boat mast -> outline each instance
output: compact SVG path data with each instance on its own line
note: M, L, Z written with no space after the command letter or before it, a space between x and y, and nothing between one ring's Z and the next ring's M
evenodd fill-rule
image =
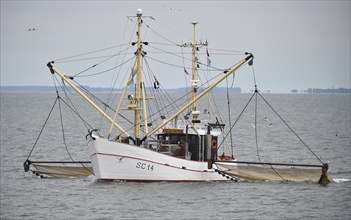
M141 35L141 31L142 13L141 9L137 9L137 16L138 22L137 20L138 25L137 36L137 53L136 51L137 59L137 65L136 82L135 87L136 85L136 93L135 102L136 106L135 111L135 120L134 118L135 125L134 123L135 129L135 135L136 145L141 145L139 144L140 140L140 132L141 112L141 87L143 86L142 77L142 54Z
M229 70L224 72L223 76L220 77L217 81L212 84L207 88L195 97L196 98L187 104L176 113L172 116L166 120L156 128L148 133L144 138L144 139L154 134L172 120L196 102L210 91L226 78L232 74L238 69L245 64L254 58L254 56L250 53L246 53L247 57L242 60L234 66Z
M145 95L145 86L143 78L142 67L142 56L147 53L142 51L142 45L148 45L148 42L141 42L141 26L143 21L142 18L148 18L155 19L150 16L142 16L142 10L138 8L137 13L137 23L138 27L137 32L137 46L136 57L137 71L136 75L135 94L134 102L135 104L134 110L135 112L134 120L135 132L135 145L140 146L141 142L140 136L141 120L141 115L143 110L143 119L145 131L146 135L148 133L147 120L147 112L146 101L147 97Z
M191 90L191 96L192 100L196 99L199 85L200 81L197 70L198 66L198 56L199 46L207 46L207 42L204 43L200 41L199 43L197 42L196 37L196 26L199 22L192 22L193 28L193 42L189 44L185 43L181 46L186 47L191 47L192 49L192 69ZM200 123L199 116L198 106L198 102L194 101L194 102L191 107L192 117L192 123L196 128L196 124Z
M196 37L196 24L198 24L198 22L192 22L193 26L193 36L192 55L192 99L194 100L196 97L198 85L198 81L197 68L197 50L198 52ZM197 100L192 106L192 119L193 123L195 123L199 120L198 119L199 114L197 114L197 102L198 104Z

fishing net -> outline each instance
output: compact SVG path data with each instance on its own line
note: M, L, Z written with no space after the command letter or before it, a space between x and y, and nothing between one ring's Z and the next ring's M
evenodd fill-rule
M326 185L333 181L327 176L326 169L324 173L324 168L298 168L294 167L282 168L277 168L270 166L263 166L241 165L232 165L220 163L216 163L218 168L218 172L224 175L227 175L237 180L247 181L252 182L259 181L282 182L302 182L319 183L322 185Z
M92 167L82 166L69 166L45 165L32 163L36 170L32 172L39 176L47 176L59 178L71 178L86 177L94 174L93 173Z

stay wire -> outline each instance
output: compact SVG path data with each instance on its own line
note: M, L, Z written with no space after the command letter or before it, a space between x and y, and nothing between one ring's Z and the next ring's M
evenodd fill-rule
M230 104L231 105L230 101L229 92L228 84L228 80L226 77L227 91L227 103L228 111L229 123L229 127L231 127L231 109L230 106L231 108ZM233 146L233 141L232 132L230 132L230 142L232 148ZM223 154L224 152L224 147L223 149ZM233 157L233 153L232 151L232 155Z
M172 107L172 104L175 104L180 100L187 96L187 95L191 93L191 92L188 93L175 100L173 100L169 94L168 94L166 90L163 86L164 85L160 84L160 88L164 91L167 97L171 100L170 104ZM147 61L146 57L144 57L145 62L149 70L150 72L151 70L149 63ZM153 73L151 74L154 76L156 76ZM179 104L178 106L176 105L176 107L179 107ZM184 101L187 102L187 101L188 100ZM165 108L161 109L162 110ZM161 111L157 112L158 113ZM149 56L148 58L150 58Z
M71 111L77 115L83 122L87 129L89 127L90 129L94 129L93 128L81 115L77 112L78 111L73 108L75 107L70 106L65 100L61 98L61 100L67 107L71 109Z
M216 120L216 123L223 123L223 120L220 114L219 113L218 105L216 103L216 98L214 98L214 93L211 91L207 93L209 108L210 106L211 110L210 112L207 112L210 114L211 111L214 116ZM211 86L210 85L209 74L207 74L205 73L204 69L199 69L197 70L201 70L205 78L206 82L204 83L202 83L200 75L199 76L200 82L203 84L200 86L204 86L206 84L207 87ZM231 154L233 157L233 149L229 147L229 145L227 141L225 139L225 143ZM220 128L221 132L221 136L224 137L224 128ZM206 68L207 73L209 72L209 68L208 70L209 65L207 65L207 70ZM202 63L199 61L200 59L199 57L198 59L198 63ZM225 148L223 147L222 149L224 154L224 152ZM236 74L233 74L233 78L234 76ZM210 116L209 114L210 118L211 120L211 115ZM211 80L213 80L212 78Z
M42 127L36 140L27 158L27 160L28 160L32 153L39 139L40 138L43 131L46 126L47 123L50 117L52 112L53 112L55 106L59 98L59 96L57 96L53 105L45 121L43 126Z
M60 100L63 101L64 104L69 107L72 111L78 115L78 117L80 117L83 122L87 123L90 127L91 128L92 128L80 115L71 108L72 107L68 105L62 98L58 97L59 99L60 116L61 121L61 125L63 137L63 141L68 155L73 162L75 162L70 153L67 146L65 136L63 123L63 119L61 111L61 107ZM95 174L82 163L79 163L79 164L93 175L95 176Z
M109 103L110 106L113 106L117 96L117 94L116 94L113 96L112 97L113 92L113 88L115 88L121 72L122 68L119 68L117 74L116 71L118 69L114 69L113 75L113 79L110 85L111 90L110 91L109 95L106 102ZM124 30L122 41L123 42L125 41L127 29L130 22L130 19L127 18L126 24ZM123 63L126 57L127 53L124 53L124 55L122 58L122 63ZM130 44L132 40L132 36L133 36L132 34L129 38L128 44ZM116 66L119 60L120 56L119 54L116 60L115 64ZM133 34L136 28L136 23L134 26L133 32ZM120 51L122 50L122 46L120 46Z
M60 116L61 126L62 134L63 142L64 144L68 155L72 161L73 163L74 161L74 160L71 155L68 149L66 142L64 127L63 123L63 119L61 106L60 101L61 98L58 95L59 103L58 101L59 105L59 110Z
M166 98L167 98L171 101L169 102L172 108L174 108L178 107L172 98L165 89L161 83L160 86L160 87L162 91L166 94ZM158 81L157 78L151 69L149 64L146 59L144 59L148 69L154 78ZM163 103L161 97L160 99L161 101L164 106L165 106L164 101ZM173 104L175 104L175 107L173 107Z
M183 66L178 65L153 58L149 56L148 57L153 60L166 65L173 66L179 68L184 68L184 60L191 61L192 61L192 59L184 57L183 51L181 51L181 55L179 55L173 52L166 51L162 49L148 45L152 48L158 50L164 53L169 54L182 59L183 61ZM207 68L206 71L225 71L225 69L217 68L219 67L214 67L213 65L209 65L198 61L197 64L198 64ZM192 69L190 68L185 68L188 69ZM210 68L211 68L211 70L207 69ZM184 47L179 47L182 48Z
M189 93L186 93L182 96L175 100L174 103L178 103L177 102L185 97L188 97L186 96L190 95L191 91L187 92ZM211 81L215 79L217 77L223 73L220 73L218 74L208 81ZM188 100L184 100L181 104L188 102ZM161 110L166 109L170 106L167 106L162 109ZM201 85L200 86L200 87L206 84L208 82L206 82ZM160 112L160 109L158 112L155 113L158 113ZM168 114L170 111L167 111ZM162 89L162 84L161 87ZM148 58L150 58L149 56ZM145 60L145 57L144 58ZM222 142L223 144L223 141Z
M301 142L319 161L323 164L325 163L321 160L321 158L316 155L312 150L299 136L288 124L278 113L269 103L261 94L257 92L257 93L262 99L272 110L283 122L289 129Z
M258 160L261 164L262 163L260 157L258 143L258 138L257 123L257 90L255 90L255 100L254 115L255 113L254 118L254 122L255 138L255 142L257 154Z
M183 37L184 37L190 41L191 41L191 38L190 38L183 33L174 28L169 25L163 23L156 19L155 18L155 22L171 30L172 31L173 31Z
M77 76L82 74L82 73L86 72L91 69L94 68L99 65L111 59L116 56L119 56L120 52L119 53L111 55L103 60L95 64L80 72L74 75L73 76L73 77L77 77ZM131 46L128 48L124 50L129 50L127 49L131 48ZM121 65L123 65L122 63Z
M148 83L151 85L152 80L152 76L153 78L154 83L159 82L155 75L154 74L151 70L150 66L149 66L147 61L145 58L144 60L147 68L146 69L148 74L146 75L149 77L145 77L145 80L150 82ZM158 93L156 89L151 89L151 92L155 98L155 100L154 98L156 110L158 110L160 109L160 105L157 96ZM152 121L156 121L153 116L153 114L150 114ZM151 106L149 105L148 106L151 110ZM163 112L161 112L161 115L163 115Z
M122 66L127 63L133 59L134 59L134 56L129 59L116 66L114 66L110 68L99 72L86 75L80 76L79 75L97 66L95 65L94 65L74 75L73 77L88 77L93 76L100 75L104 73L108 72Z
M57 89L55 81L54 82L55 86L57 95L57 99L59 100L60 112L61 124L62 126L63 138L66 150L69 156L73 162L75 162L74 161L69 152L68 148L66 144L64 132L63 127L63 122L61 110L60 100L68 107L72 110L71 111L75 113L83 122L83 124L87 127L88 125L91 129L93 127L85 120L82 117L75 108L75 107L65 91L61 85L61 87L65 94L67 99L70 101L73 107L73 108L63 99L60 97ZM95 174L82 163L79 164L92 174L95 175Z
M72 112L74 112L82 121L84 125L87 129L92 127L87 121L83 119L81 115L79 114L77 109L72 101L66 91L67 91L73 95L72 92L71 93L62 80L64 86L63 87L60 83L61 88L64 93L66 98L70 104L68 104L65 100L61 98L61 102L62 100L66 105L66 106L70 108ZM85 133L82 130L80 131L83 133ZM58 83L60 82L57 79ZM58 91L57 92L58 94Z
M283 178L272 165L271 163L270 165L271 169L284 181L287 182L289 182Z
M114 109L109 105L103 101L95 95L92 93L87 89L76 81L74 79L73 82L75 82L80 88L84 90L86 94L88 94L92 97L98 101L107 108L114 112L116 112L115 109ZM132 124L134 122L132 122L122 115L121 114L117 114L120 116L128 122Z
M151 30L151 32L152 32L161 38L173 44L174 45L181 46L179 44L165 37L154 30L148 25L145 24L147 28Z
M226 138L228 137L229 133L231 133L234 127L241 117L242 115L245 111L249 104L253 98L255 94L254 92L246 104L243 109L240 113L236 120L230 128L228 132L223 139L219 145L220 148Z
M71 81L73 82L77 85L83 90L85 91L85 93L89 95L93 98L98 101L107 108L114 112L116 111L108 105L108 104L104 102L96 96L83 86L78 83L77 81L73 80ZM70 95L76 95L69 91L69 90L65 84L63 83L64 86L61 86L61 87L65 94L67 99L68 99L71 104L75 110L76 113L79 117L78 111L75 107L73 103L70 99L66 91L67 91L72 94ZM120 116L124 119L131 124L133 123L124 116L120 114L118 115ZM92 128L91 125L88 124L88 126ZM84 121L86 122L87 121L83 120ZM59 82L57 79L56 80ZM80 117L82 118L81 115Z
M182 61L184 70L186 70L184 58L183 47L179 47L181 48ZM186 89L188 89L187 74L184 74L185 85Z
M94 53L99 52L106 50L112 49L118 47L127 45L130 43L127 43L125 44L114 46L109 47L105 48L92 51L79 54L75 55L62 58L58 59L54 59L55 64L56 63L71 62L70 60L66 61L61 61L64 60L77 57L86 55Z

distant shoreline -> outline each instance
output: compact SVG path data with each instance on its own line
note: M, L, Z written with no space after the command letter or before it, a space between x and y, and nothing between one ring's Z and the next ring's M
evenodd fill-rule
M0 91L3 92L54 92L56 91L56 87L54 86L0 86ZM95 87L84 86L84 90L88 90L91 92L123 92L124 87L118 90L118 89L107 88ZM181 88L171 89L166 89L167 92L178 92L180 93L189 91L189 88L183 88L185 87ZM234 87L227 89L231 93L240 93L242 92L240 87ZM219 93L223 93L227 91L226 87L218 87L213 89L213 91ZM147 92L152 90L155 89L151 87L147 87L145 88ZM71 87L67 87L68 90L73 92L74 91ZM62 92L62 88L58 87L57 90ZM200 88L199 91L201 91Z
M309 89L301 91L295 90L297 89L291 90L291 93L300 93L317 94L349 94L351 93L351 89L349 88L340 88L334 89L336 88L328 89L330 88L326 89L314 88L309 88Z
M3 92L55 92L56 90L55 86L0 86L0 91ZM326 89L314 88L308 88L310 89L300 91L295 89L291 90L290 93L295 94L351 94L351 89L349 88ZM85 86L84 88L92 92L112 92L110 91L118 92L122 92L123 88L119 90L110 88L92 87ZM166 89L166 91L171 92L185 92L189 90L189 88L177 88L175 89ZM214 88L213 92L219 93L223 93L227 92L227 88L223 87ZM231 93L243 93L240 87L235 87L228 90ZM146 89L148 92L154 88L148 87ZM262 93L276 93L270 91ZM70 91L74 91L72 88L68 87ZM62 89L58 87L58 91L62 91Z

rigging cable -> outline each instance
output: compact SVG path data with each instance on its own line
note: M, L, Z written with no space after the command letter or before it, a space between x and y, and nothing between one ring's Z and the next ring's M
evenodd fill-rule
M95 99L103 105L112 111L115 112L115 110L106 103L96 96L83 86L78 83L77 81L73 80L73 82L75 82L79 87L85 91L85 93L89 95ZM132 124L133 122L129 120L125 117L123 115L119 114L119 116L120 116L128 122Z
M223 123L223 120L220 114L219 113L218 105L216 103L216 98L215 100L214 95L211 90L207 95L208 98L208 102L214 115L217 123ZM202 81L200 75L198 75L199 79L202 84L201 83L200 87L203 87L206 83L208 88L210 85L210 80L207 78L209 78L207 74L205 74L203 69L201 69L206 79L206 81L204 84ZM225 138L225 143L227 147L233 156L233 152L232 148L230 148L226 139ZM224 136L224 132L223 134L224 129L222 128L220 128L222 136L223 138ZM207 65L207 72L209 67L211 66ZM201 63L199 60L198 61L198 63ZM224 146L223 148L222 147L224 153ZM210 79L213 80L213 79L214 78Z
M255 99L254 114L255 114L254 117L254 123L255 137L255 141L256 149L258 160L261 164L262 163L260 157L258 145L258 140L257 123L257 91L258 93L257 88L255 84L255 88L256 88L254 93L255 95Z
M185 58L184 55L183 51L181 51L181 55L179 55L175 52L170 52L163 49L158 48L153 46L149 44L149 47L157 50L163 52L161 53L169 54L182 59L183 61L183 67L179 65L171 64L173 63L168 63L164 61L158 60L154 58L150 58L161 63L172 66L180 68L182 68L186 65L184 65L184 60L186 60L192 62L192 59L188 58ZM197 64L203 66L205 66L207 71L224 71L225 69L218 68L213 66L206 63L206 64L199 61L197 61ZM178 45L181 49L185 46L179 45ZM211 68L211 70L208 69ZM151 53L153 52L148 52ZM191 69L190 67L189 69Z
M154 79L158 81L156 77L152 71L146 58L145 56L143 59L145 61L147 73L150 73L148 74L148 78L146 77L144 77L150 81L149 83L151 84L152 79L150 79L151 75L155 78ZM161 108L159 107L164 103L159 103L162 102L162 99L157 98L158 95L156 94L160 94L157 91L151 90L154 96L155 96L155 101L156 107L159 111ZM164 115L164 113L161 109L160 114L163 115Z
M111 89L107 102L110 106L113 106L114 103L117 98L118 93L116 92L112 99L113 90L116 86L117 81L118 81L122 68L119 68L118 72L116 75L116 68L114 72L115 77L113 77L113 79L110 85ZM129 18L127 18L127 19L124 31L122 42L124 41L126 35L126 31L129 23L131 20L132 22L134 21ZM130 35L128 44L130 45L132 41L133 35L136 29L137 25L137 23L135 23L133 30ZM126 78L126 77L130 74L126 73L121 81L124 82ZM132 65L135 65L136 59L134 63L135 64L130 63L129 68L127 71L128 72L130 68L131 70ZM100 126L102 126L103 119L102 115L100 121ZM123 63L126 57L126 55L125 53L122 59L122 63ZM117 91L121 90L123 83L121 83ZM117 57L116 63L118 62L119 56ZM130 60L134 59L135 57L134 55ZM117 110L113 110L113 111L115 114ZM111 86L112 84L113 81L113 86ZM126 118L122 116L122 118ZM130 120L125 120L128 121Z
M174 45L175 45L179 46L180 45L176 43L171 40L170 40L157 32L150 27L150 26L145 24L147 28L149 28L151 31L152 32L161 38L173 44Z
M155 22L158 23L163 26L173 31L181 36L186 38L190 41L192 40L187 36L181 32L174 28L168 25L163 23L158 20L155 19Z
M60 100L61 99L59 95L57 96L59 97L57 97L59 101L58 104L59 104L59 108L60 118L61 126L63 141L64 144L68 155L72 161L73 163L74 161L74 160L71 155L68 149L66 142L65 134L64 129L63 121L62 112Z
M262 163L260 157L258 145L258 140L257 123L257 95L258 91L257 88L256 77L254 69L254 67L253 63L251 63L253 76L255 91L254 90L255 98L254 116L254 123L255 137L255 141L256 149L258 160L261 164Z
M36 140L27 158L27 160L28 160L32 153L42 133L50 117L57 102L58 98L58 96L57 96L53 105L45 121L43 126L42 127Z
M110 86L111 90L109 94L109 96L107 100L107 104L108 102L110 106L114 106L113 105L117 97L117 93L115 94L113 98L112 97L113 89L114 88L116 87L116 84L120 75L122 68L119 68L119 69L116 75L116 69L115 69L113 74L114 76L112 81L111 82ZM126 32L130 19L127 18L127 19L123 35L122 41L123 43L126 35ZM128 44L130 45L130 44L132 40L133 35L134 34L131 34L130 38L129 36L129 40ZM122 62L123 64L126 57L127 54L125 53L122 59ZM134 33L135 30L137 25L135 23L132 33L133 33ZM120 56L118 56L115 64L117 64ZM123 79L124 82L124 80L127 74L126 73ZM122 47L120 47L120 50L122 50ZM112 102L111 99L111 97L112 98ZM113 86L112 84L113 81ZM120 87L119 90L121 87L120 85Z
M164 108L160 110L163 111L163 109L165 109L169 106L171 106L171 108L176 108L180 106L176 104L177 102L186 96L187 96L187 94L176 100L173 100L169 94L163 86L164 85L160 84L160 87L162 91L166 94L166 96L170 101L168 106L164 104L164 102L162 103L164 107ZM152 71L148 62L147 61L146 57L144 57L145 62L148 69L148 72L149 70L154 77L155 77L154 73ZM185 103L187 101L186 99ZM175 107L173 106L174 104L175 106ZM162 100L161 98L160 100Z
M159 83L158 79L156 77L152 72L148 64L146 59L144 59L144 60L146 64L147 70L146 72L148 73L146 78L144 79L151 85L152 80L151 75L154 77L154 83L157 82ZM158 92L156 91L159 89L154 88L156 89L151 89L150 88L151 92L155 98L155 104L156 110L158 110L160 109L158 100L157 95ZM148 105L149 111L150 112L151 112L150 116L152 124L153 126L155 121L156 121L153 112L153 108L152 110L151 105ZM163 112L161 112L161 115L163 115Z
M191 92L191 91L182 96L177 99L174 103L178 102L179 100L183 100L184 97L188 96ZM222 74L223 73L220 73L218 74L208 81L211 81ZM188 102L188 100L184 100L181 104L183 104L187 102ZM207 83L206 81L205 84L204 82L201 86L200 84L200 87ZM160 111L156 112L156 113L160 113L158 112ZM170 112L169 110L167 113ZM164 109L166 109L165 107ZM145 60L145 57L144 58ZM225 138L224 139L225 141ZM222 142L223 144L223 141Z
M66 105L66 106L70 108L72 112L76 114L82 121L84 125L86 128L87 129L91 128L92 130L92 127L87 121L83 119L81 115L79 114L77 109L70 98L69 97L66 91L66 90L73 95L71 91L70 92L63 80L62 81L62 82L64 86L61 85L59 80L55 77L55 78L53 77L57 95L58 95L58 91L55 80L56 80L58 84L59 84L61 89L64 93L67 100L69 101L70 105L63 99L60 97L61 98L60 100L64 102ZM81 129L82 134L84 134L85 135L83 131ZM75 119L74 116L73 118Z
M93 65L78 73L74 75L73 76L73 77L77 77L77 76L82 74L82 73L86 72L91 69L111 59L116 56L119 56L121 52L125 52L123 51L120 52L109 56L103 60ZM130 47L131 49L131 46L127 48L126 47L125 51L129 49ZM122 65L125 63L121 63L123 64L120 64L120 66ZM118 67L119 67L119 66L115 66ZM127 54L126 52L125 54Z
M211 90L207 95L208 95L208 101L215 116L217 121L218 121L218 117L221 123L223 123L223 120L220 114L219 113L218 105L216 103L216 98L215 100L214 95ZM211 79L209 79L209 75L207 74L205 74L204 69L199 69L202 70L204 77L205 75L206 82L204 83L203 84L200 75L199 76L200 81L202 84L199 86L204 86L206 83L208 88L210 86L210 82L220 75L220 74ZM212 67L207 61L206 70L207 72L211 71L207 68ZM203 65L199 60L200 60L198 57L198 62L196 63ZM235 74L234 72L233 76L233 78ZM206 50L208 49L206 46ZM226 70L222 70L223 72ZM208 52L205 53L208 54ZM213 101L214 105L212 103ZM228 144L227 141L226 144ZM216 69L215 71L217 71ZM229 150L231 150L230 148Z
M148 117L140 122L141 123L145 122L146 119L148 120L158 113L165 111L165 115L167 115L169 112L174 111L174 108L170 108L168 111L167 109L173 104L182 99L182 98L177 99L175 102L173 102L171 100L170 104L167 105L163 104L165 106L161 108L156 112L152 115L148 116ZM125 130L127 131L131 130L135 128L135 125L133 125L133 126ZM170 97L168 93L166 92L162 86L161 84L161 88L165 93L166 95ZM188 102L186 99L185 102ZM161 118L162 120L165 118ZM178 107L178 105L175 106Z
M99 52L106 50L112 49L118 47L130 44L128 43L129 44L124 44L110 47L101 49L88 52L86 52L84 53L71 56L58 59L54 59L55 63L61 63L68 62L72 62L71 60L63 61L61 60L64 60L77 57L86 55L94 53Z
M230 128L229 131L218 146L221 147L222 144L229 134L230 132L231 134L232 130L241 117L242 115L245 111L247 107L251 101L255 94L252 94L252 95L246 104L243 109L240 113L236 120Z
M59 99L59 106L60 118L62 131L63 139L64 144L68 155L72 161L72 162L76 162L75 161L72 157L69 151L66 143L65 132L64 133L63 119L62 115L61 104L60 100L70 108L73 112L77 114L79 118L83 121L83 123L87 128L87 124L91 129L93 127L88 124L79 114L75 108L71 100L69 99L68 100L72 103L74 109L72 109L72 107L60 97L57 90L56 89L57 97L58 101ZM83 167L89 172L94 175L95 175L92 171L85 166L82 162L79 162L79 164ZM68 97L65 91L65 94L67 98L68 98Z
M184 58L183 47L179 47L181 48L181 52L183 65L184 70L186 70ZM188 87L188 81L186 76L188 75L186 74L184 74L185 86L187 89Z
M226 83L227 87L226 91L227 95L227 103L228 111L229 123L229 127L231 127L231 118L230 103L231 105L230 101L229 92L228 84L228 80L226 77ZM233 141L232 132L230 132L230 142L232 149L233 147ZM234 77L233 80L232 87L234 83ZM233 155L233 149L232 151L232 157ZM224 147L223 149L223 154L224 152ZM235 76L235 75L236 74L232 75Z
M272 110L283 122L289 129L301 142L319 161L323 164L325 163L321 160L321 158L316 155L312 150L298 135L288 124L278 113L268 102L259 92L258 94L263 100Z
M114 66L110 68L99 72L86 75L82 76L80 76L78 75L92 68L96 67L96 65L94 65L83 71L73 76L74 77L88 77L93 76L100 75L104 73L108 72L122 66L127 63L133 59L135 58L133 57L131 57L131 58L126 61L125 61L120 64L116 66Z

